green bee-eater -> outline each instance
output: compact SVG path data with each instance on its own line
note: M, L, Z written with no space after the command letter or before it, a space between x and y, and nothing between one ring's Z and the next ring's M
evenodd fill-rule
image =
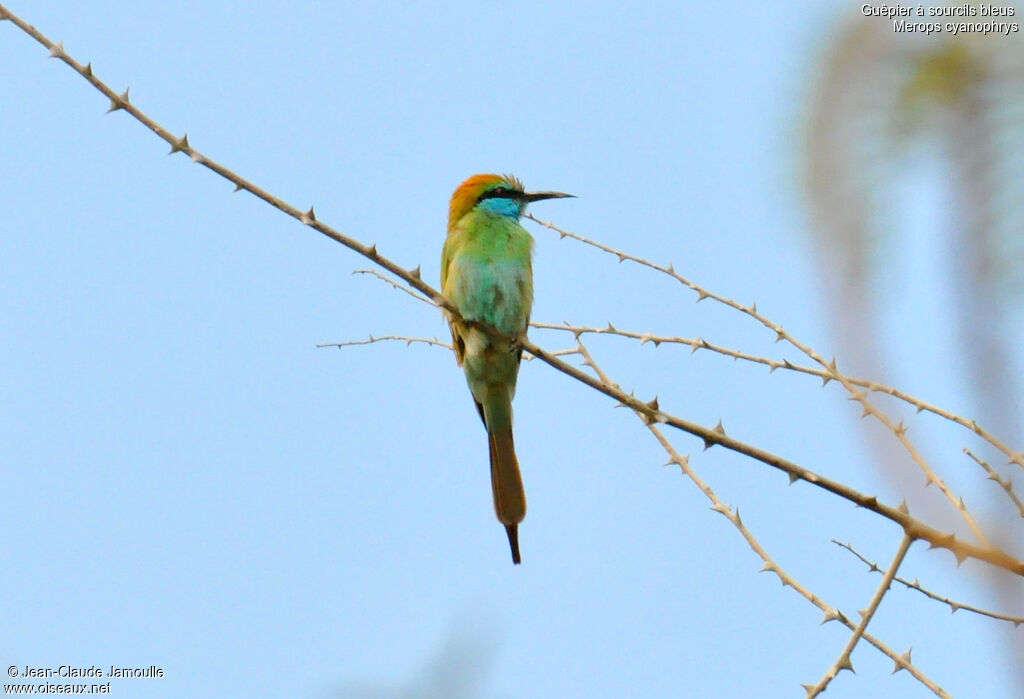
M448 316L458 363L463 367L468 385L488 434L493 498L497 519L505 526L514 564L520 563L517 527L526 514L526 500L512 434L512 405L522 351L516 341L526 334L533 300L532 257L533 238L518 222L529 202L573 196L556 192L524 192L521 182L510 175L481 174L471 177L458 187L451 198L447 237L442 252L441 273L442 292L457 308L462 320Z

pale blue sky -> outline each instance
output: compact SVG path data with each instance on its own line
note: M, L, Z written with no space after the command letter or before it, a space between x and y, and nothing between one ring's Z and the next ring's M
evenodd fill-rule
M531 507L521 531L523 565L514 569L490 502L486 440L458 368L445 350L396 344L326 351L315 344L390 333L444 337L441 315L355 271L368 263L176 154L124 113L105 115L106 99L9 23L0 28L0 463L5 495L0 521L7 557L0 580L0 658L13 665L161 666L165 679L113 681L120 697L419 696L512 697L796 697L833 663L849 634L768 574L731 525L677 472L634 416L538 362L524 364L516 404L516 440ZM757 306L827 356L843 352L832 345L797 185L799 131L814 68L844 5L838 2L767 4L474 3L170 2L73 3L42 0L9 5L134 102L201 151L319 218L436 282L449 196L461 179L481 171L515 172L530 188L569 191L579 199L538 203L533 212L574 231L664 263L714 290ZM700 353L600 339L589 346L621 385L688 419L714 426L895 503L900 497L868 467L854 407L837 387ZM879 582L828 539L849 540L881 564L892 558L900 532L880 519L748 460L673 434L678 447L794 577L853 617ZM757 353L790 356L750 322L673 284L528 224L537 239L535 318L702 337ZM895 589L870 628L956 696L1013 697L1006 644L1013 631ZM905 673L890 678L891 662L863 644L828 697L931 696ZM959 583L946 555L917 544L903 572L967 602L994 603L979 585ZM534 331L533 339L552 350L571 346L570 337ZM963 437L947 443L954 464ZM466 690L439 689L445 676Z

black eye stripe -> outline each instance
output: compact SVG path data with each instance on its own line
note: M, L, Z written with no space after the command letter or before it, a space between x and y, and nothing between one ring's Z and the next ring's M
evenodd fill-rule
M516 198L522 195L521 193L506 187L497 187L481 194L477 201L482 201L491 198Z

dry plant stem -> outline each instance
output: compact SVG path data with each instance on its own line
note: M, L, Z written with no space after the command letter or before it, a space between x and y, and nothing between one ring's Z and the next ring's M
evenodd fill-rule
M941 596L923 587L918 580L910 581L897 576L893 579L909 589L917 591L929 598L943 603L949 606L952 614L961 609L980 615L1012 623L1016 627L1024 622L1024 617L1017 617L990 611L955 601L947 597ZM879 566L854 549L851 544L838 541L833 539L832 542L838 546L848 551L869 567L869 572L881 572Z
M795 364L786 359L779 360L743 352L711 343L701 337L690 338L642 333L620 329L609 323L607 327L577 326L565 322L558 324L531 322L531 328L571 332L577 340L584 334L609 335L638 340L640 344L653 343L656 347L662 344L677 344L690 347L692 352L703 349L735 359L768 366L770 372L781 369L818 377L826 385L834 379L833 371ZM915 407L918 412L928 412L965 426L976 432L980 430L975 423L927 403L897 389L864 379L844 376L849 383L867 390L892 396ZM1012 490L1012 483L1009 478L1003 479L986 463L981 461L966 448L966 452L985 469L990 479L998 483L1017 507L1020 514L1024 519L1024 505ZM907 428L900 423L895 429L905 432Z
M403 292L422 302L431 305L436 305L429 299L417 293L411 289L385 276L376 270L368 269L359 269L352 272L353 275L368 275L373 276L390 285L395 289Z
M767 365L771 371L781 368L818 377L826 384L834 379L832 369L820 369L794 364L786 359L778 360L746 353L712 344L700 337L694 339L675 336L656 335L652 333L640 333L616 328L610 324L606 328L579 326L567 324L531 323L534 327L571 332L578 337L584 334L605 334L640 340L642 344L650 342L657 346L661 344L680 344L690 347L692 351L704 349L737 359ZM874 381L843 375L850 383L871 392L889 395L914 407L917 412L928 412L967 428L991 444L1008 457L1008 463L1016 463L1024 468L1024 456L1013 452L1009 447L989 433L974 420L970 420L897 389ZM540 222L557 231L561 230L548 223Z
M906 427L901 423L897 426L868 400L866 391L859 391L837 367L836 360L827 361L812 348L798 340L779 325L758 312L755 303L748 307L733 300L709 291L677 273L672 265L662 266L560 228L530 215L526 216L533 221L559 233L561 238L567 237L616 256L622 262L627 260L669 276L698 294L698 301L710 298L721 304L734 309L754 319L776 333L776 341L784 340L829 371L829 376L842 384L850 394L851 399L860 403L863 409L863 416L871 415L887 427L894 435L925 475L927 485L934 483L961 515L978 540L985 546L989 546L989 542L966 507L962 498L956 496L946 484L927 463L921 454L906 436Z
M844 649L833 665L816 686L804 685L807 692L807 699L812 699L823 693L831 681L844 669L854 672L850 657L852 652L863 636L881 601L887 592L913 541L910 536L905 535L892 562L868 607L862 614L861 619Z
M857 628L848 617L802 585L779 565L765 550L743 522L738 510L724 504L711 487L702 480L691 466L688 457L679 453L656 425L647 420L641 412L637 414L670 457L667 465L677 465L688 478L696 485L712 504L711 509L727 518L743 537L754 552L764 563L760 571L776 573L784 587L790 587L818 608L824 613L823 624L830 621L838 621L855 632ZM862 637L894 662L894 671L906 670L939 697L949 698L949 694L911 663L909 652L899 655L880 640L870 634L862 632ZM576 351L584 358L584 365L590 367L601 381L617 387L595 361L583 343L579 343Z
M963 451L981 467L986 471L988 479L995 481L1006 493L1011 499L1016 506L1022 518L1024 518L1024 504L1013 491L1013 484L1010 478L1003 479L999 475L988 463L977 456L969 449L965 447Z
M394 335L390 335L376 336L370 335L368 339L330 343L320 343L316 345L319 348L335 347L339 349L345 347L367 345L390 341L399 341L403 342L407 345L418 344L423 344L441 347L451 350L453 349L451 345L443 342L436 338L423 338Z
M904 507L899 509L880 503L875 496L869 496L763 450L729 437L721 427L709 428L661 411L654 400L648 404L620 390L606 385L537 346L524 337L518 341L522 348L547 364L644 415L646 420L670 425L702 439L706 446L719 445L747 456L787 473L791 481L803 480L899 524L910 537L927 540L932 546L949 550L960 560L975 558L1023 576L1024 563L996 548L957 541L954 534L945 534L910 516ZM84 66L68 56L61 45L52 42L0 4L0 20L7 19L48 49L52 57L59 58L110 99L112 111L124 110L172 146L171 153L183 152L194 161L234 183L237 190L244 189L281 211L363 256L405 282L456 318L460 317L454 305L438 291L422 280L419 267L407 270L377 252L376 245L366 245L317 220L313 209L303 212L269 193L191 147L186 137L177 138L130 103L127 92L119 95L93 75L91 65ZM491 333L497 331L480 326ZM740 308L733 301L727 304Z
M414 344L423 344L440 347L453 351L454 347L436 338L423 338L399 335L391 335L375 336L371 335L367 340L359 340L316 344L316 348L336 348L341 349L347 347L368 345L386 342L403 342L408 346ZM554 356L564 356L573 355L579 352L574 348L555 351L550 354ZM536 358L524 352L523 359L527 361Z

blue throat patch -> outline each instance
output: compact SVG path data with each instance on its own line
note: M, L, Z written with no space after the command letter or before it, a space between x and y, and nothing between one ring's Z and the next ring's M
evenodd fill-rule
M512 218L518 219L522 213L523 205L519 200L508 197L492 197L483 200L477 204L476 208L481 209L487 212Z

